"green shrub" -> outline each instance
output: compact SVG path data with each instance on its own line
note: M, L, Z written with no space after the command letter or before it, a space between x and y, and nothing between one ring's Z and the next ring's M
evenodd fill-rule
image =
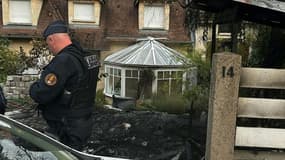
M105 96L103 92L103 89L100 89L96 91L95 106L97 108L103 107L104 105L105 103L106 105Z
M9 40L8 39L0 38L0 83L5 81L7 76L7 75L12 74L16 74L17 72L17 70L20 64L20 59L16 53L12 51L8 48L9 44Z
M150 110L164 112L175 114L185 113L189 107L189 102L182 96L176 95L172 95L170 96L154 96L151 100L147 100L140 104L141 105L136 107L140 109L141 110Z
M193 106L192 106L193 111L199 113L203 111L207 111L208 107L209 96L210 80L210 62L203 58L202 53L196 52L192 52L187 58L191 59L192 65L196 66L197 68L197 85L186 89L184 92L184 98L188 100Z

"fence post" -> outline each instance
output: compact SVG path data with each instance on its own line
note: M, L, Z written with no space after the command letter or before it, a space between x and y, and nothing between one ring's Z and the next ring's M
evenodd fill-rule
M225 53L215 53L213 57L211 75L211 83L209 99L208 119L207 134L206 156L206 160L233 160L234 156L235 129L236 125L236 117L238 101L238 96L240 76L241 64L241 56L236 54L223 52Z

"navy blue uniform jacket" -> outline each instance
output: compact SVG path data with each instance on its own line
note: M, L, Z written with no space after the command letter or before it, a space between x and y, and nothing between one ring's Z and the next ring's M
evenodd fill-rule
M86 114L92 112L91 109L92 104L84 104L89 106L83 107L82 111L72 109L68 106L66 106L62 100L61 96L63 95L64 90L71 90L75 88L78 83L79 78L83 74L85 69L82 65L74 56L70 54L72 52L76 54L83 54L82 50L73 44L71 44L60 51L44 69L42 72L39 80L31 85L30 90L30 95L34 101L40 104L43 112L44 117L48 119L53 119L57 120L62 118L64 116L76 116L80 113L81 114ZM47 84L46 80L46 76L51 74L56 76L56 81L54 85Z

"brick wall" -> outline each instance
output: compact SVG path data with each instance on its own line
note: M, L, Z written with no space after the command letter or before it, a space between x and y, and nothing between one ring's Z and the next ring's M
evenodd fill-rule
M3 88L5 96L7 99L14 98L24 98L28 96L29 96L29 89L31 84L38 79L39 75L9 75L7 78L7 79L6 83L5 83Z

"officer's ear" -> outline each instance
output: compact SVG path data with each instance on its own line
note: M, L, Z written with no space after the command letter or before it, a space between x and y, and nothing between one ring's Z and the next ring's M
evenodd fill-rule
M52 40L52 36L51 35L46 38L46 43L50 43Z

